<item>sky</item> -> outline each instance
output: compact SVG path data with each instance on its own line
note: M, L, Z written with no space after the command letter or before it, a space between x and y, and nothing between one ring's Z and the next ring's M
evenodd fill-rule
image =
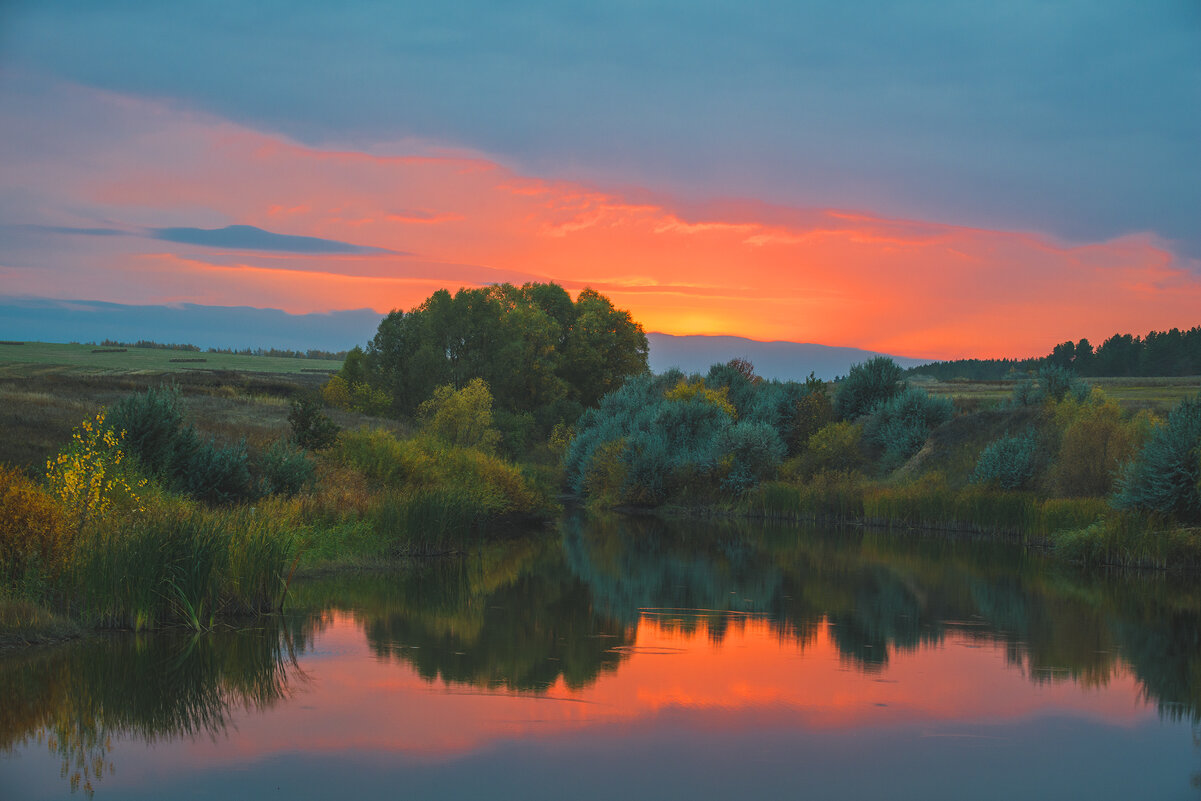
M313 2L107 3L5 0L0 3L0 294L150 304L250 305L293 312L410 309L437 288L555 280L573 292L592 285L652 331L822 343L927 358L1039 355L1063 340L1201 325L1201 4L1195 0L1020 0L991 4L925 0L864 4L837 2Z

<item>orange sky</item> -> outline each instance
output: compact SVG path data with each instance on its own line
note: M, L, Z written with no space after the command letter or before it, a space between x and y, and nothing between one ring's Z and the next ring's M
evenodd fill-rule
M591 285L628 310L647 330L679 334L723 334L851 346L915 357L1020 356L1046 353L1056 342L1087 336L1097 344L1112 333L1195 326L1201 301L1197 270L1148 234L1073 246L1033 232L983 230L828 209L797 209L724 199L686 207L642 187L608 190L520 174L480 155L440 152L425 144L397 144L390 149L427 155L393 157L304 146L229 122L145 101L73 88L137 135L97 137L94 151L67 162L46 159L6 165L6 180L40 186L75 211L50 213L38 224L64 226L113 225L130 236L47 235L43 250L0 254L4 293L141 303L186 302L283 308L291 313L369 307L380 312L412 307L438 287L475 286L491 282L557 281L573 291ZM395 252L346 255L312 255L190 246L148 238L145 229L158 226L219 227L230 224L251 225L282 234L318 237Z

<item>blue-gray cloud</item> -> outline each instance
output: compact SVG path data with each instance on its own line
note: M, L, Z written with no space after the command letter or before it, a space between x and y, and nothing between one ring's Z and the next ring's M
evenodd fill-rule
M696 198L730 193L790 204L840 206L968 224L1039 230L1074 239L1096 239L1150 230L1201 254L1196 216L1201 200L1201 2L1176 0L1132 5L1124 0L1013 0L1001 4L942 1L863 5L838 1L766 4L680 0L650 4L636 0L579 5L547 0L507 3L284 2L183 4L83 4L47 0L6 5L0 64L45 72L87 84L183 101L244 123L282 132L306 142L362 145L413 136L482 149L519 168L567 177L643 183Z
M151 238L175 243L225 249L267 251L286 253L319 255L326 254L382 254L407 255L385 249L361 246L339 241L307 236L284 235L247 225L230 225L219 229L209 229L186 227L175 227L150 229L149 234Z

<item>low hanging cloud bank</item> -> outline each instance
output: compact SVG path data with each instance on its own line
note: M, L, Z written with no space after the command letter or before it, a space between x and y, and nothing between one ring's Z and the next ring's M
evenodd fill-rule
M437 288L555 280L573 292L591 285L652 330L678 334L732 334L763 340L822 343L923 358L1016 357L1045 353L1053 343L1085 336L1098 342L1114 332L1195 326L1201 295L1198 266L1149 233L1090 243L1065 243L1039 233L972 228L834 209L797 209L748 201L679 202L637 187L617 191L523 175L478 154L447 153L411 143L394 155L309 147L223 120L145 101L67 85L54 85L44 95L1 104L20 129L41 133L0 143L0 218L6 242L0 257L0 280L9 294L60 296L65 286L76 296L127 304L187 303L278 308L295 314L367 307L378 313L413 307ZM112 234L150 230L150 236Z

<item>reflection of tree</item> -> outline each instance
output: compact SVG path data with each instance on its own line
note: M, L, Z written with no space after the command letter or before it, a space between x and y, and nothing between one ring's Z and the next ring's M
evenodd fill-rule
M271 626L244 631L215 633L191 638L168 633L104 637L4 659L0 664L0 686L5 688L5 701L0 707L0 748L7 750L32 741L44 743L62 759L62 771L74 791L81 788L90 796L95 782L114 769L108 757L114 736L139 738L148 743L182 736L217 735L226 729L231 711L243 708L266 708L287 695L290 682L285 640L277 629Z
M736 530L724 530L713 536L706 525L698 526L699 531L653 518L631 520L610 516L588 518L576 515L563 520L563 546L571 571L587 583L597 609L633 627L645 611L661 611L659 626L691 634L701 625L712 640L720 643L730 622L745 614L764 615L779 606L782 588L780 571L767 554Z
M894 573L881 566L869 566L857 575L853 608L843 611L830 611L828 615L832 638L843 656L867 669L877 669L887 664L890 651L896 649L911 651L921 645L941 642L944 628L938 618L929 618L926 610L911 586Z
M298 603L316 607L338 606L351 609L362 624L374 653L410 663L424 679L524 691L544 691L561 678L569 687L578 688L594 682L601 672L614 669L626 655L619 649L632 643L632 629L595 610L587 586L567 570L556 538L544 536L491 544L462 559L433 561L396 574L335 579L298 588Z
M892 652L941 642L951 630L971 639L1001 644L1014 664L1021 665L1033 681L1072 680L1089 686L1105 684L1125 659L1165 716L1197 719L1201 708L1201 599L1188 579L1087 573L1009 545L961 538L909 537L892 533L799 531L795 528L743 521L678 521L576 516L564 520L564 548L571 571L588 583L598 608L633 626L646 608L672 608L677 627L686 632L704 619L710 636L720 638L727 618L686 608L765 614L782 637L807 642L823 619L830 623L830 637L844 658L868 671L885 666Z

